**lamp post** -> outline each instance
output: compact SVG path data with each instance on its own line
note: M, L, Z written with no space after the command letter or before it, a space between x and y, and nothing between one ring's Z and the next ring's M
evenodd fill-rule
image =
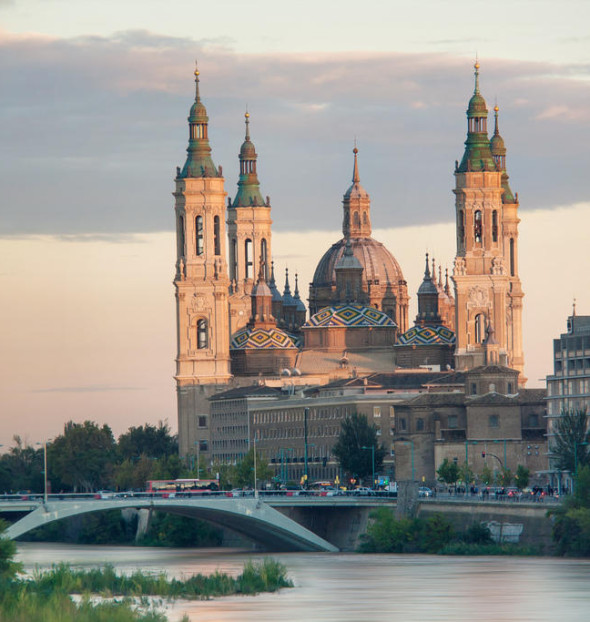
M304 410L304 475L305 487L307 487L308 475L308 424L309 408L305 407Z
M371 488L374 489L375 485L375 445L371 445L373 446L362 446L361 449L366 450L371 450L372 458L372 484Z
M43 447L44 463L43 471L44 477L44 504L47 504L48 500L48 487L47 464L47 440L42 443L35 443Z
M256 436L254 436L253 440L254 454L253 458L254 458L254 495L256 499L258 497L257 480L257 465L256 444Z

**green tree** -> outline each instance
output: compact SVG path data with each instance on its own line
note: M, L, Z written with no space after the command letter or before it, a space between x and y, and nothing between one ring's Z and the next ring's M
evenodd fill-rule
M506 487L510 485L514 478L512 473L510 469L506 468L502 468L496 475L496 483L500 486Z
M515 483L519 490L526 488L529 482L530 478L530 470L522 465L518 465L514 479Z
M0 519L0 580L13 578L21 569L21 564L14 561L14 557L16 553L16 544L14 541L2 536L2 532L6 529L7 525L6 522Z
M562 411L560 417L556 420L555 433L551 447L551 452L555 458L557 468L572 473L576 473L576 459L578 467L590 465L590 433L588 429L588 422L587 409L572 409Z
M459 478L459 467L457 463L453 461L449 461L448 458L445 458L437 470L438 479L442 482L450 485L454 485Z
M44 487L43 468L43 448L36 449L24 443L19 435L13 436L14 446L0 458L0 491L5 492L23 490L29 490L42 493Z
M464 462L459 469L459 480L463 482L466 487L475 481L475 474L471 467L469 466L467 462Z
M118 440L118 452L122 459L137 459L142 455L152 458L158 458L167 457L178 453L178 444L177 437L171 434L168 424L159 421L157 426L146 424L142 426L134 427L130 427L127 432L121 435Z
M494 480L494 475L492 470L488 465L484 465L484 466L480 475L480 480L487 486L489 486Z
M48 447L48 453L49 471L59 478L62 485L75 491L90 491L111 486L116 447L111 429L106 425L99 427L95 422L87 421L80 424L71 421L65 424L64 433L56 438Z
M574 494L565 498L560 507L549 512L554 517L553 530L553 538L556 544L558 554L564 555L586 557L590 556L590 467L586 466L579 468L575 483Z
M377 426L369 423L366 415L355 413L345 419L341 422L341 430L338 438L332 450L332 454L336 457L342 469L351 476L356 476L362 479L372 475L373 467L373 452L370 448L374 447L374 468L376 474L381 469L386 453L386 449L378 444Z
M234 478L233 484L238 487L254 487L254 448L251 448L247 454L243 458L235 467ZM273 476L273 472L264 458L257 451L256 456L256 477L258 482L262 482L270 480Z

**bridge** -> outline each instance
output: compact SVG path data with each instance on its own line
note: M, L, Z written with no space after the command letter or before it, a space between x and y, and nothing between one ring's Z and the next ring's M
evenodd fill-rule
M161 496L116 497L105 499L98 499L88 495L71 496L51 495L45 503L43 499L0 499L0 512L28 513L8 527L3 535L13 540L32 530L58 520L93 512L112 510L122 510L126 508L156 510L204 520L229 529L262 544L270 550L291 551L314 551L337 552L338 547L302 524L288 515L301 517L302 508L319 509L338 508L342 510L361 509L367 510L378 505L395 502L391 498L347 496L324 497L320 496L305 496L267 495L256 497L229 497L223 494L210 494L197 497L166 498Z

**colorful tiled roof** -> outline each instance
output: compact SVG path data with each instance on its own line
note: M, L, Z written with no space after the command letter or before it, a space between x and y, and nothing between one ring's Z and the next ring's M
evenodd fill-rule
M397 345L451 345L455 343L455 333L444 326L428 326L422 327L416 326L403 333L398 339Z
M274 328L270 329L252 328L245 327L234 334L231 339L230 349L271 349L280 348L284 349L297 347L293 341L284 331Z
M334 326L351 327L378 326L395 327L393 320L386 314L374 308L355 304L342 304L324 308L310 318L304 327L330 327Z

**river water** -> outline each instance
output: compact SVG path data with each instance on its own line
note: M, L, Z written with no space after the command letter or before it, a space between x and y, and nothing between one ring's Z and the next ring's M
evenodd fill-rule
M170 621L178 621L186 612L191 622L402 622L458 621L463 622L587 622L590 618L590 560L567 560L551 558L451 557L420 555L380 555L293 553L271 555L286 565L296 587L273 594L264 594L252 597L232 597L192 602L182 601L167 605L165 611ZM77 567L89 567L111 562L119 572L131 572L137 569L147 572L165 572L170 576L183 577L197 572L208 573L218 570L239 575L245 561L262 556L239 550L215 549L166 549L27 543L18 543L18 557L27 570L50 567L54 563L65 561Z

